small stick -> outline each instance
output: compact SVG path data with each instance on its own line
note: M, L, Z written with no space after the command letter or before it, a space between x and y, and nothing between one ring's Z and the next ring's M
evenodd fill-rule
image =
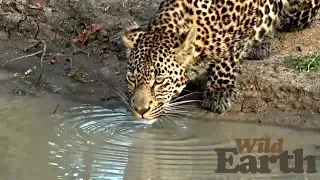
M38 87L39 86L39 83L43 75L43 71L42 70L37 81L34 83L30 85L29 89L33 87L31 86L34 86L35 83ZM40 88L38 88L38 89L39 89Z
M60 105L61 104L57 104L57 105L54 111L53 110L53 114L55 114Z
M73 64L73 60L71 56L69 57L70 59L70 69L72 72Z
M41 40L41 42L42 42L44 47L43 48L43 52L40 60L41 64L40 65L42 66L40 66L42 70L43 65L43 61L46 51L46 46L47 46L44 40Z
M105 94L104 97L100 98L101 100L102 101L106 101L107 99L107 92L105 90Z

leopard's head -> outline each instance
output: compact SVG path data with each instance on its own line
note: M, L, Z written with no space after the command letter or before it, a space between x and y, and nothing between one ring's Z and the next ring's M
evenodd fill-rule
M136 117L148 120L152 120L161 115L162 115L164 108L171 102L173 98L179 95L185 87L188 80L185 74L190 62L199 55L193 42L196 36L196 30L192 28L187 33L180 35L172 33L150 30L143 30L139 28L124 31L122 38L125 45L128 49L127 57L128 61L126 80L130 95L131 95L130 103L133 113Z

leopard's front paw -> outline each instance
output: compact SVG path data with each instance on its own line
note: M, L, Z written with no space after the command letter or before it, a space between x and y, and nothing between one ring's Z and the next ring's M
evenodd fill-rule
M204 93L202 105L204 108L212 111L218 113L222 113L228 110L231 105L237 98L239 94L239 90L237 88L223 89L214 89L210 87L208 87L205 91Z

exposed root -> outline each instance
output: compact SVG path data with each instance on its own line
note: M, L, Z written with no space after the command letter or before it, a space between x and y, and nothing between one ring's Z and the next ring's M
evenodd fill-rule
M34 56L38 54L43 53L43 51L40 51L27 55L19 57L9 60L2 64L2 67L4 67L7 63L12 62L17 60L26 58Z
M41 41L37 41L37 42L29 46L24 49L24 52L27 52L31 49L38 46L40 43L41 45Z

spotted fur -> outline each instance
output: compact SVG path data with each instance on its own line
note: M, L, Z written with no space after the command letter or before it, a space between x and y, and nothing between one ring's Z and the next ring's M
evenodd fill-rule
M138 118L153 119L161 115L164 107L185 88L187 83L205 74L207 78L203 98L202 107L220 113L226 111L236 99L239 93L237 78L239 74L239 59L262 59L268 56L271 51L275 32L301 30L307 27L313 20L320 6L319 0L167 0L162 2L155 16L146 29L141 29L135 24L130 26L124 31L123 40L128 49L127 83L131 97L131 105L134 113Z

